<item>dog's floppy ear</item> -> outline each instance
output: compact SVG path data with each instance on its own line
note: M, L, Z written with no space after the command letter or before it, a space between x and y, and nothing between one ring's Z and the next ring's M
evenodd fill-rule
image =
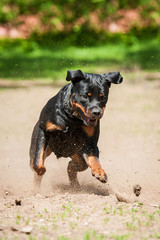
M109 82L110 83L118 84L122 83L123 79L123 78L120 74L120 72L110 72L106 74L102 74L103 78Z
M67 73L66 80L69 81L71 80L72 81L83 79L85 79L85 77L82 71L80 70L68 70Z

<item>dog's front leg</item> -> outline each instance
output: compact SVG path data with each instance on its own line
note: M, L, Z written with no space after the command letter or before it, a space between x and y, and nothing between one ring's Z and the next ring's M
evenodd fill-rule
M92 153L88 154L84 153L83 156L87 164L91 169L92 173L93 176L103 183L106 183L107 181L107 176L105 172L102 168L98 158L96 155L98 154L94 154Z

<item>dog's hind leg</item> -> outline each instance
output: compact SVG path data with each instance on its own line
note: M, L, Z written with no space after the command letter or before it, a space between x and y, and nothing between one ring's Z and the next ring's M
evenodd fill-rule
M31 168L35 171L34 176L34 187L38 190L39 190L43 174L47 171L46 170L44 166L44 162L45 158L51 154L51 151L47 144L46 139L44 132L39 126L39 121L35 126L33 131L31 143L30 150L30 164Z
M76 154L71 157L72 160L69 162L67 170L69 179L71 186L75 187L73 188L79 187L79 183L77 177L77 172L80 172L86 170L88 167L85 161L82 156L80 156Z

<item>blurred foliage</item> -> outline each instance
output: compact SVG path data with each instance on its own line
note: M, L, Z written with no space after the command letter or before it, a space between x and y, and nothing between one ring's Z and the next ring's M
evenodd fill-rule
M30 40L35 41L42 46L46 46L54 47L58 45L69 46L71 45L76 46L80 46L84 47L89 46L98 46L101 44L117 44L122 42L128 46L128 45L132 45L137 43L137 41L142 41L148 39L152 39L154 35L154 39L160 39L160 35L159 26L149 26L142 28L136 27L136 26L130 29L129 33L112 33L101 31L97 32L97 31L91 29L87 29L87 27L86 26L82 26L80 31L76 32L72 31L70 33L62 32L57 33L49 32L42 34L35 32L31 35Z
M89 0L85 1L85 5L83 1L69 0L34 0L1 0L0 5L0 11L6 14L6 16L9 12L9 9L17 9L17 13L20 14L35 14L41 12L45 12L44 13L52 11L55 14L63 15L64 20L65 19L72 20L72 21L76 18L82 16L87 16L89 12L96 11L94 10L101 9L101 12L106 14L109 13L117 11L119 9L129 9L133 8L142 7L145 12L146 13L150 11L157 10L158 12L159 6L159 0L138 0L134 1L126 0L108 0L110 1L104 0ZM6 9L8 6L8 12Z
M117 12L122 9L137 9L140 13L148 26L155 24L155 19L159 18L160 6L159 0L138 0L134 1L126 0L88 0L86 1L66 0L19 0L0 0L0 22L3 23L18 24L20 20L17 18L21 15L38 15L43 23L47 27L47 31L50 30L54 32L59 31L81 31L81 26L85 25L87 30L94 27L90 25L89 16L90 13L96 13L98 17L101 21L108 16L113 20L117 18Z
M82 69L87 72L104 72L121 69L133 70L136 68L148 71L159 71L160 65L160 45L159 47L160 31L158 21L160 21L160 0L139 0L135 1L125 0L89 0L85 1L67 0L0 0L0 25L8 29L17 28L24 21L26 16L36 16L40 22L38 28L33 30L27 39L8 39L0 40L0 77L14 79L32 79L47 78L55 80L64 78L67 69ZM109 22L118 22L128 9L135 9L141 17L142 23L138 20L131 25L129 31L117 33L110 33L103 24Z
M158 23L160 22L160 0L138 0L134 1L126 0L87 0L84 5L84 1L68 0L4 0L0 0L0 25L8 29L16 28L17 30L19 25L25 23L25 17L30 16L36 16L38 26L29 31L27 37L31 36L31 39L46 44L53 44L53 42L62 41L66 43L81 46L86 45L93 45L112 40L116 40L117 36L121 38L126 38L124 34L115 34L114 39L112 34L110 34L106 26L109 22L118 22L125 14L124 10L131 10L135 9L137 13L141 15L141 20L138 19L131 24L129 32L127 29L127 35L134 35L137 38L141 38L155 37L159 36L160 28ZM30 25L26 25L26 31L31 27ZM121 29L121 33L126 31ZM129 42L132 37L129 36ZM124 21L128 21L128 19L124 19Z
M123 40L116 43L110 43L103 45L89 47L85 46L81 47L71 46L66 46L62 43L58 45L42 45L30 39L26 40L19 39L15 40L0 40L0 68L1 78L18 79L48 79L57 80L64 79L67 69L81 69L85 72L90 72L99 73L118 70L125 71L137 71L137 69L147 71L159 71L160 67L160 48L158 39L154 39L152 40L148 39L141 41L134 38L129 41Z

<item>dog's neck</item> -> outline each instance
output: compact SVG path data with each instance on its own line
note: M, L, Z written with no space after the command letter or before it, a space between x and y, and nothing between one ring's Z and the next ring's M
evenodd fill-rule
M73 110L72 111L71 96L73 92L73 85L71 82L68 86L67 91L66 89L64 100L65 98L64 103L64 108L65 112L69 113L70 114L71 114Z
M64 110L67 115L67 119L70 119L70 122L75 125L81 125L81 120L77 118L77 114L76 113L73 109L71 98L71 97L73 93L73 85L71 82L68 86L68 87L65 93L65 97L64 100L65 98L64 105Z
M70 83L67 90L65 98L66 102L69 103L70 102L70 98L72 93L73 85L74 84Z

